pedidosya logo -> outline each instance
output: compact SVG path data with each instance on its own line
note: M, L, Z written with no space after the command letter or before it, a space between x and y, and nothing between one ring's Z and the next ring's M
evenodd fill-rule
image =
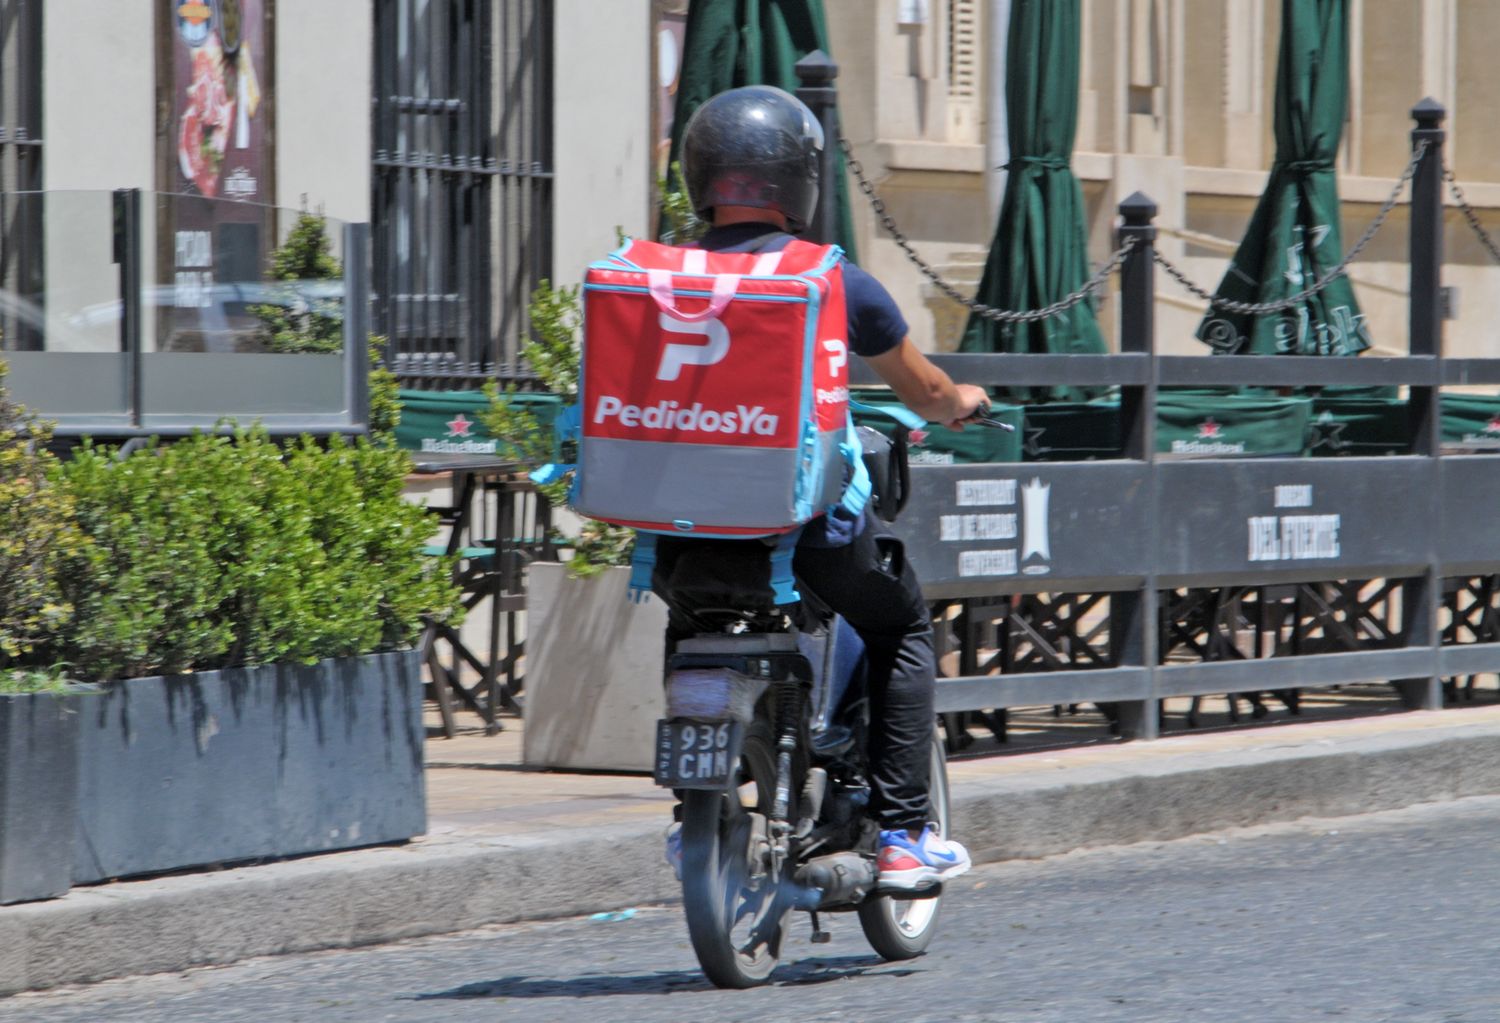
M684 407L677 401L664 400L645 407L625 403L618 397L607 395L599 397L592 421L601 425L612 419L623 427L675 431L747 435L776 436L779 416L766 412L763 406L738 405L732 410L706 409L701 401Z

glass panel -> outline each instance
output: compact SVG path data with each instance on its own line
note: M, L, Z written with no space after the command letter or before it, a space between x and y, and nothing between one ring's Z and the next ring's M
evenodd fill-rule
M343 255L343 223L314 215L254 204L186 195L156 194L155 241L143 239L143 304L153 310L154 328L143 331L147 352L246 354L338 353L342 351Z
M119 323L119 269L113 260L113 196L107 192L60 191L19 193L5 197L11 225L18 228L0 236L0 265L13 266L24 263L41 269L41 273L13 275L13 289L0 290L0 351L117 352L121 350Z

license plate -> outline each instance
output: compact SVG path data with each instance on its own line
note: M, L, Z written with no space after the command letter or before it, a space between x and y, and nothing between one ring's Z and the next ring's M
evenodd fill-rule
M654 776L657 784L665 787L696 789L722 789L727 787L733 778L740 754L743 729L739 722L704 722L681 719L658 720Z

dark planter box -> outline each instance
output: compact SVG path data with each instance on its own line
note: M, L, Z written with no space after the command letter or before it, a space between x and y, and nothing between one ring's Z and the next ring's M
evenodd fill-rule
M65 893L72 882L70 857L77 806L77 750L79 697L49 694L0 696L0 904L53 897Z
M419 659L415 651L321 662L313 666L283 664L116 682L81 706L77 825L72 878L75 883L217 863L335 850L403 840L426 831Z

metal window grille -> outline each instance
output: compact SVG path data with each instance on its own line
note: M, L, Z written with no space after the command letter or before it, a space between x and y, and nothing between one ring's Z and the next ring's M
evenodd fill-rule
M40 305L43 293L42 225L39 193L42 188L41 0L0 0L0 290L11 292ZM23 322L8 303L0 305L0 350L21 350L39 348L42 340L32 319Z
M552 0L378 0L376 9L373 189L375 326L388 339L387 360L406 386L433 388L473 387L485 379L525 379L517 353L527 330L526 303L535 284L550 273L552 216Z

